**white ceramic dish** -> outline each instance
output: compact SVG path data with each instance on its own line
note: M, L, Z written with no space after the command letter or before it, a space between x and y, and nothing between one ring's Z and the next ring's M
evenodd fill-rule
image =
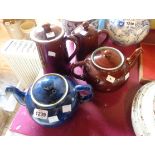
M154 136L155 134L155 82L150 82L139 89L139 90L135 96L133 101L131 113L131 118L134 131L137 136Z

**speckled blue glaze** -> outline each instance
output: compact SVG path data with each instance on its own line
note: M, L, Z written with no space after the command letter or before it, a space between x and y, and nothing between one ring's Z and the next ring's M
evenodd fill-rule
M68 90L62 101L56 104L55 103L61 99L66 91L65 88L64 81L58 77L57 76L57 75L48 74L41 78L37 81L29 88L27 92L23 92L18 89L15 87L11 86L6 88L6 92L12 92L15 97L19 103L26 106L29 113L33 120L37 123L44 126L49 127L56 127L62 124L66 121L73 115L77 108L79 104L83 102L91 99L93 94L92 93L92 87L89 85L77 85L77 84L74 80L69 77L64 77L67 82L68 88ZM48 117L47 119L43 119L37 118L34 116L34 109L39 109L48 111ZM71 111L67 112L63 112L63 106L67 106L65 105L70 105L71 107ZM50 122L48 118L55 116L59 119L55 122ZM34 97L40 104L41 102L43 106L38 105L33 99ZM87 95L81 95L82 90L83 91L87 91ZM49 92L44 90L44 88L48 88ZM50 91L54 89L53 88L55 89L54 93ZM46 106L50 103L51 106L47 107ZM52 94L51 96L49 95Z
M51 75L53 76L45 76L43 77L39 80L33 85L32 92L33 96L36 100L37 101L43 104L55 103L56 102L61 98L62 98L65 93L66 89L66 86L64 81L60 76L56 75Z

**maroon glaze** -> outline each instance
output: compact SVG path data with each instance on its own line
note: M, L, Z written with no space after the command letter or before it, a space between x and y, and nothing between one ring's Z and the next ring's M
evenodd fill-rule
M123 54L118 50L112 47L105 47L107 46L96 49L92 54L91 54L87 56L87 57L84 61L80 61L74 64L72 64L71 69L72 75L76 78L83 80L85 80L90 84L97 90L103 91L105 92L112 91L118 88L124 83L125 83L129 76L129 72L136 62L138 57L141 53L142 52L142 48L137 48L129 58L125 58ZM83 69L83 75L79 75L74 72L74 69L79 66L84 68Z
M44 73L52 73L69 74L69 63L70 61L74 56L78 49L77 40L74 36L66 37L65 36L64 30L61 25L55 25L45 24L41 27L38 27L34 28L32 32L30 34L31 39L36 43L38 50L41 62L43 67ZM69 40L73 41L76 45L77 48L76 49L73 54L72 54L69 58L66 46L66 41Z
M106 30L102 30L98 32L91 24L88 23L90 22L85 22L79 26L72 32L72 36L76 37L78 41L79 50L76 55L77 56L77 60L84 60L88 54L89 54L101 45L106 40L108 36L107 34L108 34ZM100 35L104 36L103 39L103 41L99 43L99 37Z

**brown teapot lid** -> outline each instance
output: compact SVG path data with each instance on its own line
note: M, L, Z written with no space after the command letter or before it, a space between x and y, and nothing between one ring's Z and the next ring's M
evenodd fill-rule
M61 26L48 23L45 24L41 26L36 27L31 31L30 36L31 39L37 42L48 41L56 40L57 39L63 35L64 33L64 31L62 27Z
M110 47L103 47L99 48L92 53L92 60L95 66L96 66L102 69L106 69L110 70L115 69L119 67L123 64L124 60L124 57L122 53L118 50L114 48Z

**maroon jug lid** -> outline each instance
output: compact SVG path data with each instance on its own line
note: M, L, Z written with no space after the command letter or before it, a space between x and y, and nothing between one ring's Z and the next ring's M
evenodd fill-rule
M96 66L102 69L115 69L119 67L123 64L124 60L124 57L122 53L118 50L112 47L102 47L100 48L99 48L92 53L92 60L95 65Z
M64 35L64 31L61 25L56 25L48 23L41 26L38 26L33 29L30 34L30 38L34 41L39 42L47 42L56 40L62 36Z

